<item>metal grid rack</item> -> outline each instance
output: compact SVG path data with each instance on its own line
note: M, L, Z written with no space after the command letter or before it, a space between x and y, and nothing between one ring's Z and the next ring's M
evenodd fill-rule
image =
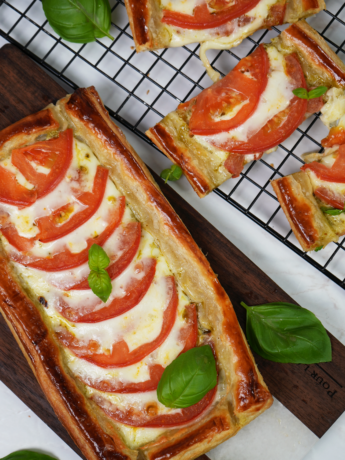
M211 84L198 56L199 45L191 45L154 52L136 53L123 0L110 0L112 12L112 24L111 33L116 39L112 42L108 37L83 46L65 42L57 36L46 21L40 0L0 0L0 35L10 42L16 45L43 67L74 89L80 86L88 86L98 81L97 87L111 115L145 141L152 144L144 134L145 130L152 126L181 102L186 101ZM337 244L331 243L321 251L307 254L302 251L285 218L270 184L270 180L298 171L302 162L301 153L323 150L319 141L328 133L317 115L313 115L288 139L275 152L247 165L238 179L231 179L214 191L220 197L236 208L340 286L345 288L345 274L344 239ZM345 3L341 0L328 0L327 9L308 21L325 39L334 51L345 61ZM253 51L262 42L267 42L282 30L283 26L268 31L263 30L244 40L241 45L229 51L209 51L212 65L224 75L242 58Z

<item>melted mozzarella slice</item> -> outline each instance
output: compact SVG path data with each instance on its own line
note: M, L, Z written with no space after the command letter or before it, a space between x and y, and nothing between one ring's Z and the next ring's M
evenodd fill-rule
M164 10L165 9L178 12L183 14L192 15L195 7L204 2L204 0L161 0L161 6Z
M289 78L285 72L285 61L283 55L272 45L267 48L270 64L270 72L266 88L262 94L256 110L242 125L228 132L225 132L210 136L202 136L196 135L195 138L203 145L208 146L210 139L217 144L221 145L228 140L233 139L244 142L259 131L267 122L280 112L286 109L294 96L292 92L293 87Z

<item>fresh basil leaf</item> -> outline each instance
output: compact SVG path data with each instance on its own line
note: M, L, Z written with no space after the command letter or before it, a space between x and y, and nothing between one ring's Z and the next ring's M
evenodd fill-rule
M12 453L1 459L0 460L55 460L55 458L45 454L28 450L21 450Z
M101 246L97 245L98 244L94 244L90 247L88 255L89 261L88 259L89 268L96 271L106 269L109 265L110 264L110 260L106 253Z
M302 99L308 99L308 93L306 89L304 88L297 88L292 91L294 95Z
M111 22L111 10L108 0L43 0L43 9L49 23L52 28L61 38L70 42L79 43L87 43L106 36L112 40L114 39L109 33Z
M332 215L333 216L337 216L345 212L344 211L344 210L337 209L333 208L328 208L322 207L321 209L324 214Z
M199 402L217 383L217 372L215 359L211 348L208 344L204 346L193 348L182 354L166 367L157 388L157 396L159 401L167 407L174 408L186 408Z
M317 252L321 250L322 248L323 250L323 245L319 246L313 250L315 251L313 252Z
M173 164L171 167L171 168L166 169L161 172L160 177L165 180L165 182L166 184L168 180L171 181L176 181L180 179L183 173L183 172L180 166Z
M88 282L89 286L94 294L96 295L105 303L108 299L112 291L112 286L110 276L106 270L102 270L94 271L92 269L88 277Z
M308 92L308 99L318 98L319 97L326 93L328 89L326 86L320 86L316 88L315 88Z
M312 312L299 306L292 304L280 302L266 304L259 306L249 307L243 302L240 303L247 311L246 333L248 341L252 349L261 356L271 361L285 363L297 363L308 364L324 362L328 362L332 360L332 352L330 339L325 329L321 323Z

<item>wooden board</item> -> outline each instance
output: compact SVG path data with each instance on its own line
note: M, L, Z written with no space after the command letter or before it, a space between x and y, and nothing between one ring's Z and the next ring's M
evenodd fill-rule
M274 396L280 401L319 437L335 422L345 409L345 347L331 335L333 350L333 362L320 365L298 365L273 363L256 356L257 362L265 380ZM243 301L250 305L276 301L295 302L290 297L207 221L175 192L158 178L161 188L207 257L232 301L242 328L245 328L245 310L239 305ZM49 103L53 102L65 95L65 91L41 69L13 45L5 45L0 51L0 130L27 115L41 109ZM81 455L58 420L43 395L25 360L4 321L0 318L0 379L68 444Z

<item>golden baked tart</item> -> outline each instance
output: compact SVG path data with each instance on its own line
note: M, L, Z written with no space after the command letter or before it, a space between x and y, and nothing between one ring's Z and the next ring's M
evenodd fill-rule
M272 27L285 23L293 23L317 13L325 8L324 0L170 0L125 0L127 10L137 52L172 47L177 47L197 42L201 43L200 57L211 78L215 81L220 77L219 73L213 70L206 56L206 50L211 49L229 49L239 44L246 38L258 30Z
M313 153L302 155L305 162L300 171L294 174L272 181L273 188L293 231L304 251L310 251L323 248L332 241L338 241L339 237L345 234L345 216L344 212L345 198L345 91L341 88L333 87L325 95L325 103L321 110L321 120L330 130L328 136L320 142L325 148L324 153Z
M181 104L161 121L145 133L167 157L180 166L197 194L202 197L231 177L238 177L245 164L261 158L263 154L272 152L310 115L320 110L324 102L323 95L309 100L295 95L295 90L306 91L322 87L324 91L328 89L345 87L345 65L329 47L321 36L303 20L287 28L269 44L261 44L253 53L241 60L227 76L189 101Z
M22 120L0 132L0 236L0 299L1 311L55 412L85 456L92 460L177 459L193 459L232 436L271 405L272 398L256 366L229 299L204 256L160 190L145 166L108 115L95 89L90 88L78 90L45 109ZM212 362L214 381L195 402L171 405L158 396L157 389L167 368L189 352L191 365L205 348Z

